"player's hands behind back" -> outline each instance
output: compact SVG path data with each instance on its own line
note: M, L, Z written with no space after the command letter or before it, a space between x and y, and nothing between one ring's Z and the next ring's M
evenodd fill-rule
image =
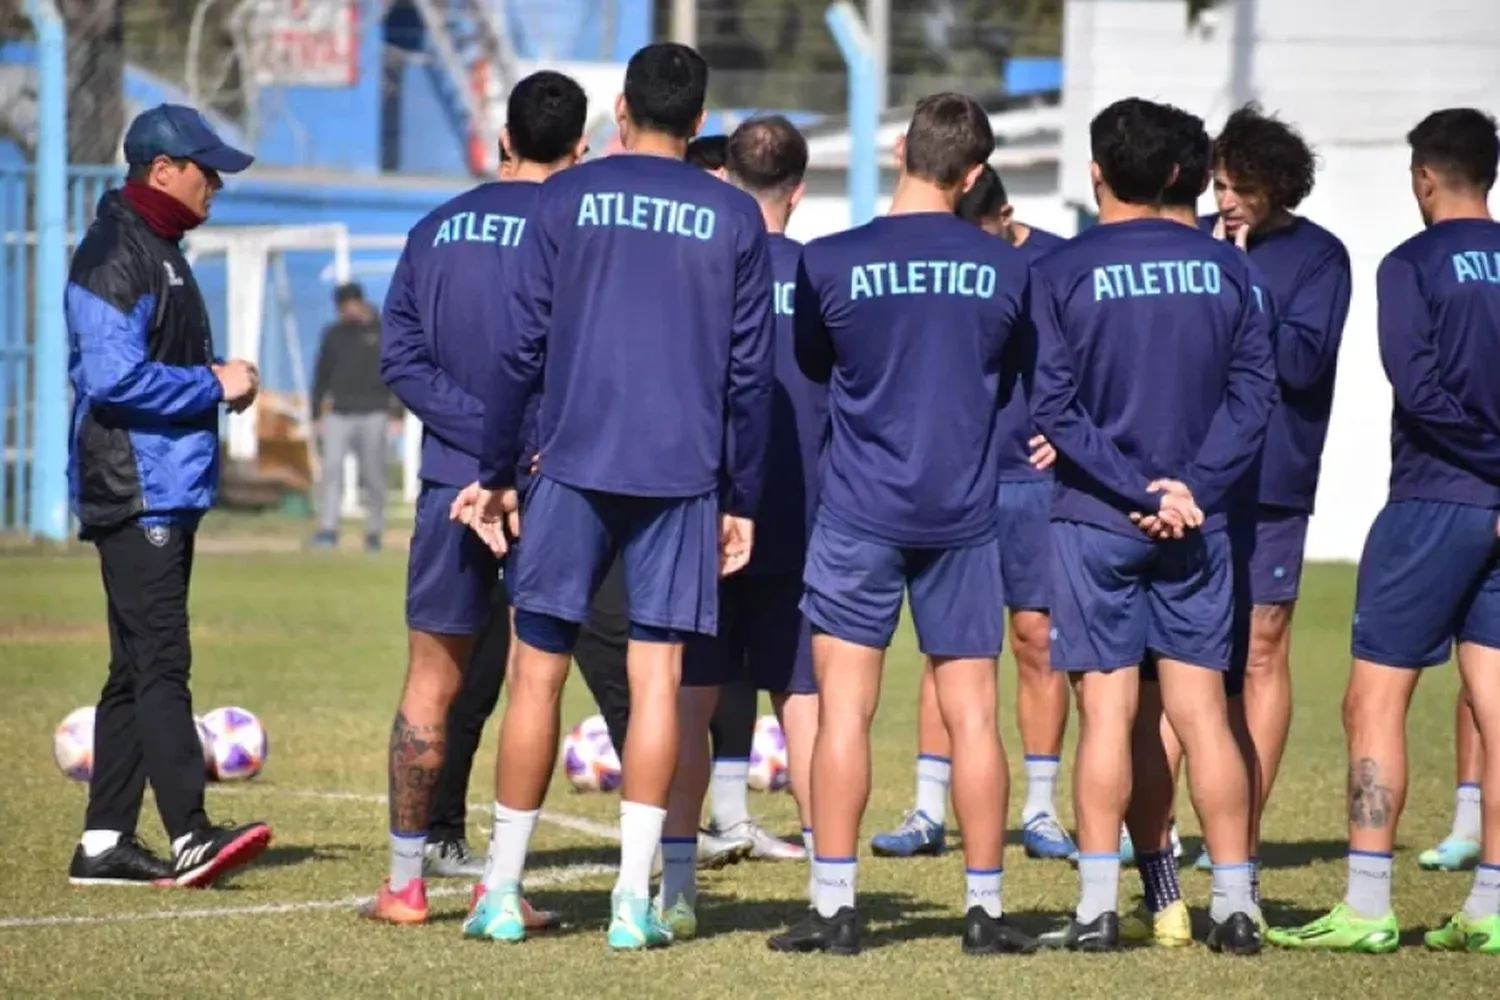
M720 576L728 576L743 569L748 564L753 546L754 526L750 519L725 514L721 516L720 543Z
M1201 528L1205 518L1187 485L1175 480L1163 479L1151 482L1147 487L1148 492L1162 495L1158 511L1153 514L1133 513L1131 519L1147 536L1156 541L1182 539L1187 531Z
M476 481L459 492L450 507L449 515L451 520L464 524L474 531L496 556L502 556L508 551L507 527L512 537L519 537L520 531L517 493L514 489L493 491L484 489Z

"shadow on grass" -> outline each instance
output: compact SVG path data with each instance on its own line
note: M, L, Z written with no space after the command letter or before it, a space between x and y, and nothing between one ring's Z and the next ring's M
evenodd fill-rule
M253 868L280 868L291 867L310 862L340 860L350 855L360 853L363 849L357 845L343 844L321 844L316 846L296 845L278 845L273 842L253 863Z
M1348 854L1349 848L1346 840L1326 839L1294 842L1266 841L1260 845L1259 865L1261 869L1296 869L1319 863L1344 860ZM1183 867L1191 867L1203 849L1204 843L1201 838L1183 837Z

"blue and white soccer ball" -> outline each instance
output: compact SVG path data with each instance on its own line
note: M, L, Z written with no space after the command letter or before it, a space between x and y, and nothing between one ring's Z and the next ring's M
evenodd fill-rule
M54 759L61 772L71 780L86 783L90 781L93 767L93 757L95 706L86 706L77 709L67 715L54 732Z
M619 787L621 779L621 764L602 715L595 715L587 718L572 728L564 739L562 750L564 772L574 789L581 792L613 791Z
M209 734L210 742L209 777L219 781L249 780L259 774L268 755L269 748L267 732L254 714L242 708L230 706L215 709L204 715L202 722Z
M783 730L775 715L768 714L758 718L753 737L748 778L749 787L759 791L780 791L788 788L789 780L787 745Z

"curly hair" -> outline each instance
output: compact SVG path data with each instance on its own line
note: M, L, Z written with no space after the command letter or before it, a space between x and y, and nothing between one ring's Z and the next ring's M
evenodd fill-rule
M1312 193L1318 158L1298 131L1275 116L1263 112L1258 104L1250 103L1230 115L1213 144L1213 164L1231 177L1235 186L1262 192L1266 195L1273 209L1295 209Z

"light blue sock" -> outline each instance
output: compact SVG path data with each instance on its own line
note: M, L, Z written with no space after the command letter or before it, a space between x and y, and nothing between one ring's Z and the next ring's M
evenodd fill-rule
M937 825L944 825L951 777L951 763L949 759L932 755L920 755L917 763L916 808Z
M990 918L999 919L1003 913L1003 869L983 870L966 870L966 895L965 912L979 906Z
M1500 915L1500 865L1480 864L1475 871L1475 878L1471 892L1464 906L1464 915L1473 920L1481 920Z
M698 851L697 838L662 838L661 842L662 867L660 889L661 902L664 909L670 907L677 899L682 898L691 906L696 902L696 866Z
M1391 913L1391 889L1393 862L1392 854L1350 851L1348 855L1348 885L1345 902L1354 913L1366 919L1375 920L1383 918Z
M845 907L854 907L857 870L857 863L855 858L825 858L819 857L814 859L814 904L820 916L828 919Z
M1078 863L1081 892L1076 917L1079 923L1090 924L1105 912L1118 912L1118 900L1120 859L1118 854L1079 854Z
M408 834L390 832L391 862L389 884L391 891L399 892L411 882L422 878L426 839L426 833Z
M1256 910L1252 887L1253 866L1248 863L1226 865L1214 865L1212 871L1212 891L1210 917L1216 923L1221 923L1237 912L1252 916Z

